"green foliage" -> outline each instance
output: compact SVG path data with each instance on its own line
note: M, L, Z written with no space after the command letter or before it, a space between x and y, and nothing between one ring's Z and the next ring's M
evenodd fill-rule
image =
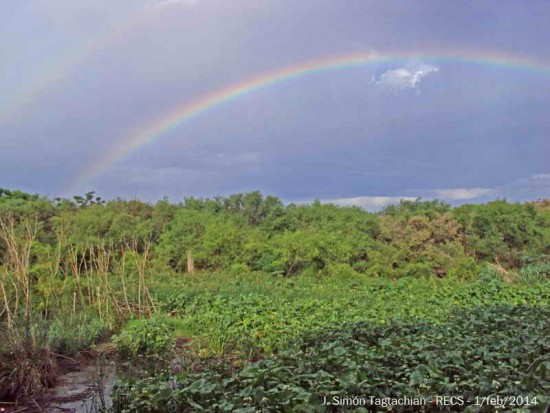
M116 344L118 350L121 355L132 357L140 355L162 355L173 346L173 337L172 333L173 329L166 318L157 316L149 319L131 320L120 333L113 337L113 343Z
M541 262L539 263L527 264L521 268L519 274L521 281L528 283L534 282L549 281L550 279L550 262Z
M192 251L196 266L200 269L211 270L220 269L239 261L239 256L248 235L243 223L231 216L217 215L207 211L181 209L175 214L174 219L162 237L158 249L159 255L168 261L175 269L184 270L186 266L187 251Z
M94 191L90 191L83 196L85 197L79 196L74 196L73 198L75 202L76 205L81 208L89 205L106 203L104 202L101 197L99 197L95 196L95 192Z
M17 191L0 190L0 216L14 216L18 222L24 220L38 220L37 240L49 249L49 258L41 262L50 262L57 247L61 244L61 265L65 265L71 249L81 251L92 245L104 245L112 257L119 260L121 247L132 244L141 253L150 245L155 266L180 272L186 269L187 254L190 250L197 270L259 271L290 276L313 274L324 276L345 272L349 276L401 278L405 276L473 278L479 270L478 265L481 261L493 262L497 260L506 268L519 269L526 257L550 253L550 214L544 202L519 204L497 201L482 205L467 205L455 208L439 201L402 201L399 205L389 206L380 214L369 213L356 207L342 207L314 202L310 205L283 205L279 199L253 192L209 199L186 198L182 204L171 204L166 199L153 205L134 200L127 201L119 199L105 202L91 192L72 201L57 199L52 202L46 198ZM5 247L0 240L0 255L4 255Z
M331 328L303 339L289 349L279 354L248 365L234 375L225 375L213 370L188 374L175 378L176 385L170 385L160 377L155 381L145 380L130 383L115 390L113 412L161 412L170 409L180 412L282 412L326 412L334 410L322 403L326 396L330 401L333 396L372 396L376 398L409 396L426 399L426 407L394 407L391 411L438 411L431 403L435 396L446 395L462 396L467 404L473 404L475 397L519 395L537 397L538 411L543 411L547 398L550 341L545 333L550 327L550 310L546 307L539 308L499 306L453 313L443 324L436 324L414 321L395 321L385 325L363 322ZM337 411L357 411L355 407L339 407ZM366 406L363 411L378 411L375 406Z
M126 201L118 200L105 203L98 203L88 204L84 209L60 211L52 220L52 226L60 238L65 239L71 245L80 246L92 243L111 243L115 249L122 244L136 241L141 245L146 241L159 235L160 231L153 219L153 206L139 201Z
M496 259L505 264L512 267L517 267L522 259L527 256L541 254L548 247L550 239L544 236L550 225L550 218L532 204L514 204L501 200L482 205L466 205L458 207L453 210L453 215L462 226L468 249L480 259L491 261Z
M464 248L464 238L460 232L461 228L460 224L448 213L443 214L435 212L431 218L426 215L394 218L390 216L382 216L380 220L381 226L380 239L389 244L391 248L385 256L390 261L396 277L409 276L414 276L418 277L435 275L441 278L450 275L465 278L471 278L477 271L474 258L468 256Z
M413 216L425 216L433 219L436 215L449 212L451 209L450 205L439 200L425 201L418 197L415 201L405 200L401 200L398 205L389 205L384 208L381 213L382 215L386 215L394 217L402 217L407 219Z
M195 280L190 285L182 285L179 292L166 293L158 297L159 308L176 316L171 320L178 335L197 338L195 344L203 355L223 355L235 350L250 354L276 351L285 348L287 344L312 331L321 331L351 321L369 320L376 323L386 323L394 319L414 318L420 320L444 321L455 307L480 307L500 304L527 305L540 305L550 300L550 287L547 283L519 284L508 284L496 280L473 282L422 280L408 278L393 282L385 280L359 281L354 277L344 275L339 277L293 284L285 280L278 285L268 278L262 280L231 278L225 275L224 280L216 279L200 288L201 281Z
M48 347L53 351L59 354L66 354L68 355L75 354L79 351L89 347L100 339L109 331L109 327L107 323L95 317L83 315L77 317L57 318L48 326Z

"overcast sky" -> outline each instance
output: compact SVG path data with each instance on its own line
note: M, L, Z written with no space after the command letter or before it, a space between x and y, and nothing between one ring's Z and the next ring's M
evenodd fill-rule
M80 194L92 190L105 197L139 198L152 201L165 196L176 202L187 196L214 196L258 189L288 201L327 200L375 209L402 197L440 198L453 203L478 202L505 197L513 201L550 197L550 1L494 1L240 0L35 0L7 0L0 2L0 186L53 196ZM140 125L146 125L177 106L200 100L203 96L254 77L305 62L359 52L383 54L401 52L417 58L315 73L265 87L207 111L110 165L86 182L72 183ZM466 50L483 56L506 55L537 63L542 70L427 57L426 52L434 49L464 57Z

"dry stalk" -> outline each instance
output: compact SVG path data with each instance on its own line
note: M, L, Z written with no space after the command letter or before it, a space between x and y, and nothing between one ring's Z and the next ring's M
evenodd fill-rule
M10 315L11 321L13 321L13 315L18 314L19 310L20 300L23 300L25 322L29 325L32 311L31 304L31 278L29 272L30 268L31 250L38 231L38 222L36 216L33 222L26 221L21 227L16 226L16 219L11 215L4 219L0 218L0 237L6 246L7 252L7 256L4 265L4 276L1 281L5 312ZM10 300L6 285L7 278L12 283L15 300ZM22 229L22 235L18 230Z

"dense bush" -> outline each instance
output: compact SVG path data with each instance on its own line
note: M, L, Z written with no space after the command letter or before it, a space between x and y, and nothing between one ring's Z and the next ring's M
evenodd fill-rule
M439 201L403 201L398 205L388 207L378 215L353 207L343 207L315 202L309 205L285 205L277 198L254 192L210 199L186 198L181 204L170 204L166 199L153 205L135 200L127 201L118 199L106 202L92 193L69 200L58 199L51 201L46 198L17 191L0 190L0 218L13 217L17 225L26 221L37 222L37 232L32 264L41 265L43 273L57 254L62 268L69 274L71 257L76 257L82 265L89 264L92 245L108 250L110 267L120 262L122 249L130 244L135 252L151 254L157 268L181 272L186 270L187 258L190 253L197 270L260 271L267 273L294 276L304 273L325 276L333 273L371 277L425 276L471 278L479 271L478 263L483 261L497 263L508 269L519 269L528 257L550 254L550 214L544 202L519 204L497 201L482 205L466 205L455 208ZM6 251L5 243L0 239L0 262ZM35 268L36 278L40 277L40 268Z
M428 276L435 275L441 278L449 276L468 278L473 276L478 272L474 258L467 255L464 246L464 236L460 233L461 225L448 213L442 214L436 211L431 218L426 215L418 215L407 217L393 217L389 215L380 217L381 227L380 239L392 246L392 251L389 255L396 276Z
M522 258L542 252L550 245L550 238L547 237L549 222L548 216L543 214L532 204L512 204L501 200L482 205L466 205L455 208L452 213L462 226L469 250L479 258L491 261L496 259L510 266L517 266Z

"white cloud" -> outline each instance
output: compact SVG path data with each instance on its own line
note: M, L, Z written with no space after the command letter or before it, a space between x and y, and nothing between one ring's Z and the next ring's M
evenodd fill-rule
M500 195L500 191L496 189L482 188L454 188L452 189L439 189L424 191L406 191L410 193L416 193L424 199L438 199L446 201L463 201L470 200L485 196L496 196ZM330 203L341 206L358 206L370 211L378 211L391 204L398 204L401 200L410 201L415 201L418 197L404 196L362 196L358 197L322 200L323 203Z
M416 88L423 78L431 74L439 71L439 67L426 64L417 64L407 67L403 67L395 69L391 69L386 71L372 80L375 84L389 88L401 90L407 89Z
M499 194L499 191L495 189L485 188L454 188L450 189L435 189L436 198L451 201L465 200L469 200L485 196L495 196Z
M158 9L173 6L193 6L197 4L200 0L152 0L147 3L143 8L150 9Z
M374 211L380 210L384 207L390 204L398 203L402 200L414 201L416 199L415 197L393 196L365 196L361 197L343 198L337 199L323 200L322 203L330 203L341 206L358 206L363 208L367 210Z
M546 198L550 198L550 174L546 173L538 173L526 178L519 179L508 184L491 188L474 187L470 188L448 188L442 189L420 190L409 189L404 192L410 194L417 194L424 200L438 199L456 205L471 202L486 202L493 199L501 198L505 198L512 201L522 201ZM321 203L329 203L341 206L358 206L370 211L379 211L389 204L397 204L400 200L413 201L418 197L404 196L361 196L359 197L343 198L322 200Z
M485 201L489 199L504 198L513 201L520 201L531 200L550 197L550 174L546 173L538 173L525 178L521 178L508 183L492 188L479 188L481 187L467 188L437 189L430 191L428 198L436 198L451 202L456 201L467 201L474 200L474 202Z
M506 198L517 200L531 200L543 198L550 198L550 173L538 173L528 177L515 180L503 186L503 191L506 191Z

